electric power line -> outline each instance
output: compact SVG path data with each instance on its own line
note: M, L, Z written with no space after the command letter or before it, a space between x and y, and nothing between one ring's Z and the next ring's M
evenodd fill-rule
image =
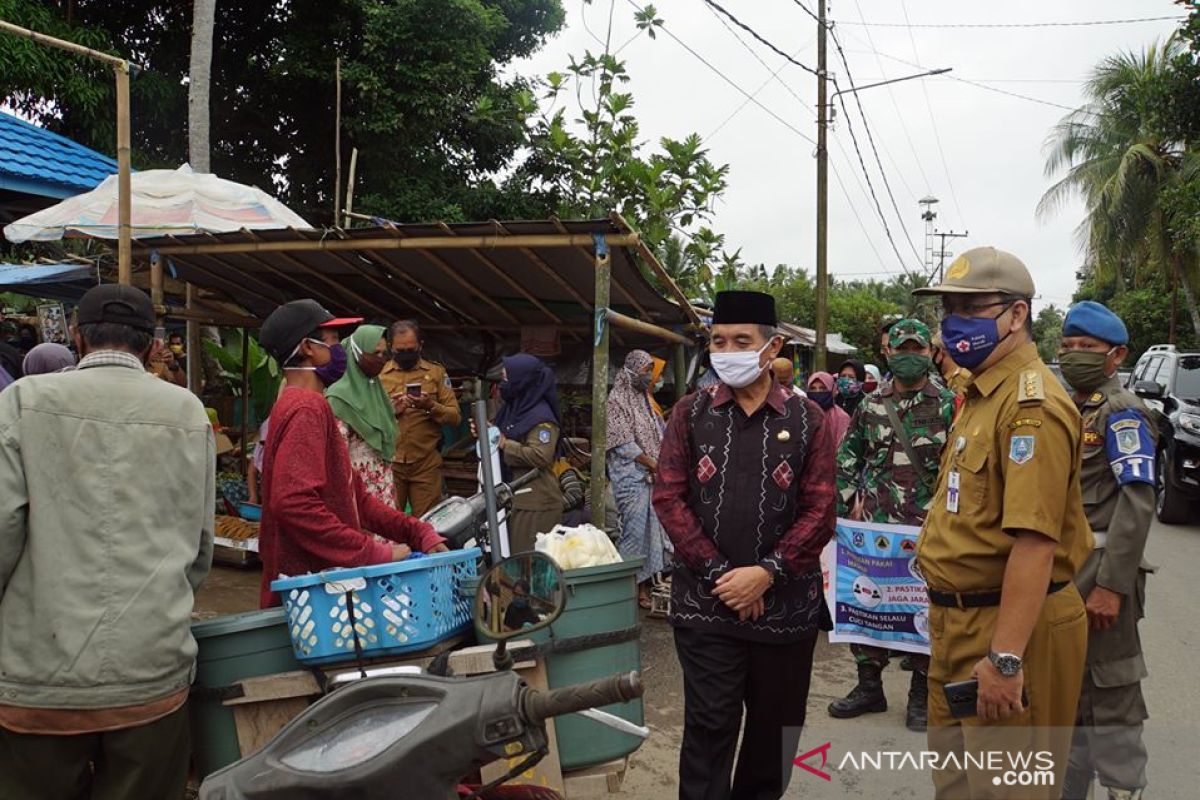
M815 139L805 133L769 108L748 91L735 82L698 52L684 42L664 25L660 25L659 29L666 34L729 85L740 93L777 121L805 140L814 145L818 144ZM640 12L645 13L644 9L634 0L626 0L627 3Z
M838 52L846 72L846 76L849 83L862 119L867 138L875 157L882 181L887 192L894 211L902 227L901 229L918 262L922 263L922 259L903 224L903 216L900 212L881 160L874 139L859 93L852 90L855 88L848 62L838 37L833 28L829 26L828 30ZM853 131L853 125L842 94L837 94L840 103L857 150L857 139ZM904 266L905 272L909 273L908 266ZM861 151L858 156L862 162ZM835 79L833 85L838 86ZM892 238L889 231L889 241ZM897 249L897 257L900 257ZM880 212L882 217L882 208Z
M832 23L868 27L897 28L948 29L1014 29L1099 26L1167 21L1183 21L1189 17L1183 16L1160 16L1153 17L1079 21L1060 21L1029 23L927 23L897 23L857 22L841 20Z
M922 88L931 125L943 170L959 220L966 226L966 220L961 208L945 155L945 150L940 138L939 128L932 108L932 104L927 85L924 81L920 81ZM915 60L920 60L915 37L910 27L909 34ZM908 16L906 0L901 0L901 6L907 23ZM860 17L862 17L861 6L859 6ZM876 56L880 58L877 51Z
M790 61L786 60L773 70L757 51L746 42L712 7L708 6L711 13L734 38L766 69L771 71L770 76L720 124L704 139L707 141L723 128L747 106L754 97L773 81L777 82L815 118L817 114L810 106L789 84L777 76ZM886 266L857 208L852 201L848 190L836 165L830 161L830 165L844 197L879 265L881 271L889 275L896 274ZM840 140L835 140L848 162L850 158ZM797 55L812 45L811 41L792 54ZM867 194L860 180L859 189ZM857 174L852 170L852 174L857 178Z
M1069 111L1076 111L1076 108L1055 102L994 87L978 81L962 78L949 73L944 73L935 77L938 77L973 86L989 91L1028 101ZM870 51L886 59L922 70L927 70L928 68L918 63L894 56L880 51L862 39L850 34L851 38L869 47Z
M704 0L707 5L715 9L728 18L731 22L744 30L762 44L783 58L814 76L818 76L817 71L794 58L771 43L720 5L714 0Z
M920 158L910 132L890 84L884 84L885 88L895 111L896 119L900 126L918 169L925 183L926 195L931 188L931 182ZM888 78L881 59L876 55L876 60L884 82ZM904 174L893 157L893 163L896 167L898 175L907 188L907 183L904 179ZM855 5L860 17L864 18L859 0L855 0ZM915 207L918 199L916 193L908 190ZM872 38L868 29L867 33L868 39ZM885 144L884 149L892 157Z

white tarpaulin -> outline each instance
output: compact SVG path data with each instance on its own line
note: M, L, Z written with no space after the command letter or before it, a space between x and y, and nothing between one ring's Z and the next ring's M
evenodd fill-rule
M131 175L132 234L133 238L208 232L212 233L285 228L312 229L308 223L270 195L256 188L222 179L212 174L195 173L188 164L174 170L161 169L136 172ZM118 176L112 174L93 190L70 198L5 226L4 235L10 242L47 241L79 236L116 240L118 236Z

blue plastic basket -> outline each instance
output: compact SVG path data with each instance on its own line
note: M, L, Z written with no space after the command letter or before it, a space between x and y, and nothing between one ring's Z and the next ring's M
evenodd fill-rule
M355 659L356 637L364 657L378 657L423 649L472 627L472 598L457 590L458 584L477 576L477 564L482 552L477 547L464 550L426 555L422 558L367 567L336 569L273 581L270 588L281 595L287 612L289 630L296 660L312 665ZM354 622L351 626L348 601L352 603Z

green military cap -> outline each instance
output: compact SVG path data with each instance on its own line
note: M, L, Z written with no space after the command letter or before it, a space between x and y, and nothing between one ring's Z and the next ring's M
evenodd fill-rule
M923 347L931 346L931 333L928 327L918 319L907 318L896 321L889 330L889 345L894 348L908 341L915 341Z
M991 247L981 247L972 249L960 255L946 270L943 282L936 286L920 288L913 291L913 295L964 294L982 294L997 293L1032 298L1036 291L1031 275L1022 261L1013 254Z

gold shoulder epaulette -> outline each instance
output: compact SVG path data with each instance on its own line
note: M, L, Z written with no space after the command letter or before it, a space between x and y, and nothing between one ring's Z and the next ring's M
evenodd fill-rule
M1042 374L1037 370L1025 370L1019 375L1018 402L1022 404L1031 403L1039 403L1045 400L1045 392Z

